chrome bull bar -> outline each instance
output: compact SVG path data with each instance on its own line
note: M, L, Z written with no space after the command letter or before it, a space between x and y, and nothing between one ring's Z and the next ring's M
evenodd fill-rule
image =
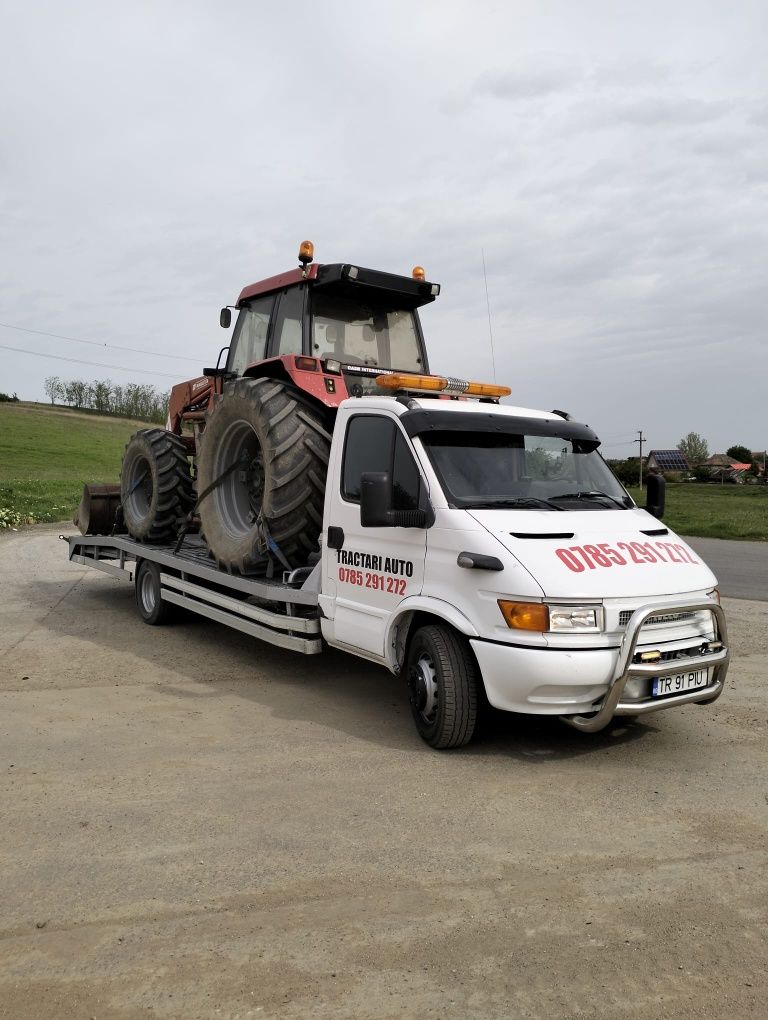
M722 692L730 658L725 615L721 607L714 601L686 601L671 605L648 604L635 610L627 625L621 645L615 670L606 695L593 715L560 716L561 720L574 728L584 732L596 732L602 729L616 716L641 715L691 702L710 703L716 700ZM722 648L715 652L663 662L633 662L642 627L650 617L660 614L704 611L712 613L715 633L713 641L722 643ZM675 672L705 668L713 670L710 683L705 687L662 697L621 701L626 682L633 677L660 677Z

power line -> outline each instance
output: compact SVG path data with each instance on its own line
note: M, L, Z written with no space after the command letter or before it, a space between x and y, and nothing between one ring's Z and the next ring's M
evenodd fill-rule
M87 365L114 371L120 371L128 373L136 373L154 376L161 376L174 379L178 381L178 375L146 369L141 369L133 367L129 368L121 366L111 365L107 365L82 359L70 358L63 356L36 352L25 349L0 344L0 349L12 351L47 359Z
M102 348L113 349L155 357L159 357L178 360L194 361L199 364L203 359L156 352L119 345L62 335L0 322L0 327L63 340L96 346Z

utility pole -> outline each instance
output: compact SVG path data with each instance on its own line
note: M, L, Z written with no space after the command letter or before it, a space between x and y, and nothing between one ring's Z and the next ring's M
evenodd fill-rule
M635 443L639 443L639 486L642 490L642 476L643 478L642 469L642 453L643 443L645 439L641 428L638 432L639 439L634 440Z

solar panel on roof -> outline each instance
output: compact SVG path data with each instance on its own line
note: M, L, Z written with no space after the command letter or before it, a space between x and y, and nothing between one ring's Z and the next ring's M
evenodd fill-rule
M663 471L687 471L689 467L687 460L680 450L654 450L649 454L649 458L652 456L655 460L659 468Z

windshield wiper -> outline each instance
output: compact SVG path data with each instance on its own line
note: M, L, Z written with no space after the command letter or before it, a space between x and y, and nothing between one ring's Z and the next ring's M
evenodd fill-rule
M485 508L545 508L562 512L564 508L546 499L528 496L520 496L518 497L501 497L494 499L475 501L465 506L466 509Z
M608 494L598 490L582 491L559 494L551 497L552 500L561 500L572 499L576 500L583 499L605 499L622 509L628 509L626 504Z

